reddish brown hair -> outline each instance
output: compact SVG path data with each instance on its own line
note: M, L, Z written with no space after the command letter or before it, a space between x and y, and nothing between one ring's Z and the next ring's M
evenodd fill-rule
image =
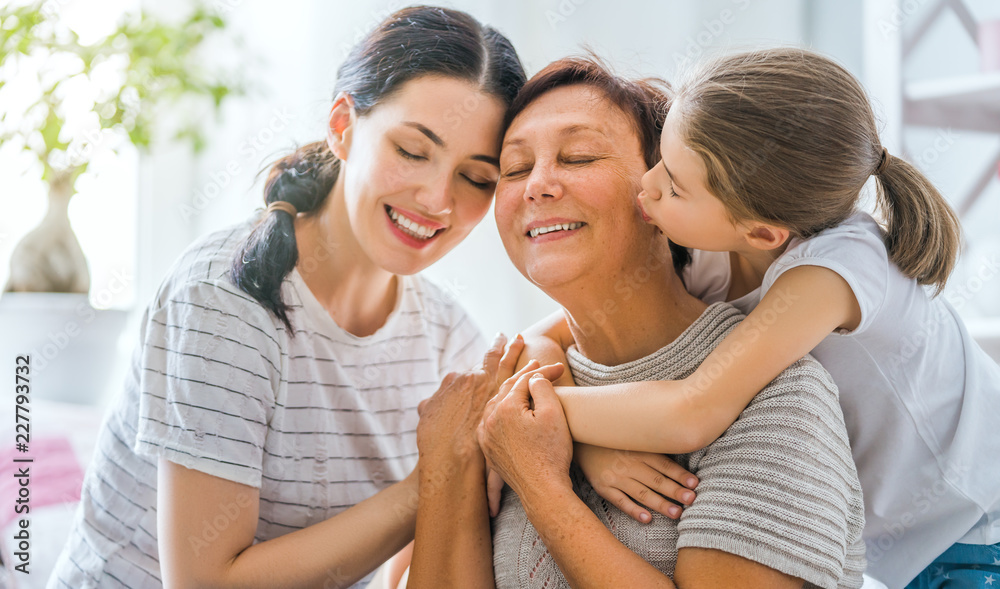
M595 56L564 58L551 63L527 81L512 103L504 122L504 129L508 128L515 118L532 103L548 92L558 88L574 85L586 85L598 90L630 120L640 141L646 166L650 168L656 165L660 159L659 139L672 97L672 91L669 83L662 79L652 77L633 80L617 75L601 60ZM671 242L670 247L673 257L673 264L678 273L690 262L689 250Z

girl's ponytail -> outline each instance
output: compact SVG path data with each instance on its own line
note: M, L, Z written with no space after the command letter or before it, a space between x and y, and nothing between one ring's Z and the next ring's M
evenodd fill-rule
M703 63L681 84L671 108L679 122L678 130L685 145L700 155L706 168L708 188L721 200L733 219L763 221L788 228L792 235L804 239L845 222L857 209L861 190L873 174L877 177L878 205L886 223L884 241L890 258L905 275L924 285L935 285L939 294L954 267L960 246L960 226L958 217L928 179L907 161L889 155L881 146L876 119L863 86L846 68L815 52L795 48L779 48L726 55Z
M294 267L298 258L293 215L283 210L268 210L237 251L231 264L231 276L234 283L275 314L293 334L293 330L287 315L288 307L281 297L281 286L284 279ZM317 210L331 191L339 174L340 162L333 154L324 140L305 145L292 154L277 161L270 170L264 191L266 203L282 202L289 203L300 213L308 213Z
M961 246L960 222L956 214L932 183L908 162L884 152L885 162L876 169L878 205L886 224L886 244L890 258L904 274L925 285L935 285L936 292L940 293L953 269Z

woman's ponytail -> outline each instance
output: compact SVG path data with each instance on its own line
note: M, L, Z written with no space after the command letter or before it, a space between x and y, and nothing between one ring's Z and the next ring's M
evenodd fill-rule
M885 152L886 161L876 169L878 205L886 224L886 245L890 258L904 274L924 285L935 285L937 294L942 291L955 265L961 245L961 231L958 216L933 184L910 163Z
M294 334L288 315L288 307L281 297L281 286L284 279L297 263L298 255L293 216L284 210L268 210L235 254L231 268L231 276L234 283L275 314L288 328L290 335ZM266 203L282 202L287 203L300 213L309 213L317 210L331 191L339 173L340 161L332 153L325 141L305 145L292 154L277 161L271 168L264 189Z

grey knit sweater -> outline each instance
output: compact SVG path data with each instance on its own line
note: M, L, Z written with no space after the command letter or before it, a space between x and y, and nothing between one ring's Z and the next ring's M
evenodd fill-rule
M685 509L679 523L654 512L651 524L640 524L596 494L574 464L571 473L575 491L601 521L623 544L669 576L673 574L679 548L694 547L717 549L752 560L806 581L805 586L841 589L861 587L865 563L863 540L864 512L862 495L833 381L820 364L809 356L795 363L759 393L731 427L706 449L672 458L700 478L695 503ZM727 303L715 303L675 341L643 359L611 367L592 362L571 347L567 362L579 387L660 379L679 379L689 375L745 316ZM516 494L506 487L500 513L493 523L494 566L497 589L570 587L528 519Z

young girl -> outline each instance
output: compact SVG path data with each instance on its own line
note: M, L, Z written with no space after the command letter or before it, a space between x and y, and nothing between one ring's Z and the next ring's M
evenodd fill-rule
M344 587L356 584L413 538L415 522L418 403L432 394L446 373L469 368L478 362L486 344L452 297L417 274L462 241L489 210L498 173L499 140L503 114L526 77L509 40L460 11L416 6L391 15L354 48L340 69L324 141L305 146L274 165L265 186L266 211L193 244L176 262L146 313L130 377L104 424L71 534L49 587Z
M673 242L697 250L685 277L689 290L709 302L728 301L749 315L687 380L577 389L557 386L575 442L604 447L678 454L700 449L720 436L761 388L799 358L810 352L828 369L839 386L843 411L866 500L866 538L869 573L891 586L936 587L947 579L965 579L978 588L1000 574L1000 369L971 338L955 310L939 294L954 265L960 242L958 220L942 196L916 168L882 148L873 112L860 82L831 60L801 49L780 49L731 55L706 64L679 88L660 137L662 161L645 175L639 201L643 214ZM621 453L577 458L594 485L608 500L632 502L597 478L621 470ZM874 174L885 228L857 209L861 187ZM666 487L647 476L631 481L632 489L662 491ZM564 344L572 343L564 324L552 326L547 335ZM693 487L681 473L671 477Z

